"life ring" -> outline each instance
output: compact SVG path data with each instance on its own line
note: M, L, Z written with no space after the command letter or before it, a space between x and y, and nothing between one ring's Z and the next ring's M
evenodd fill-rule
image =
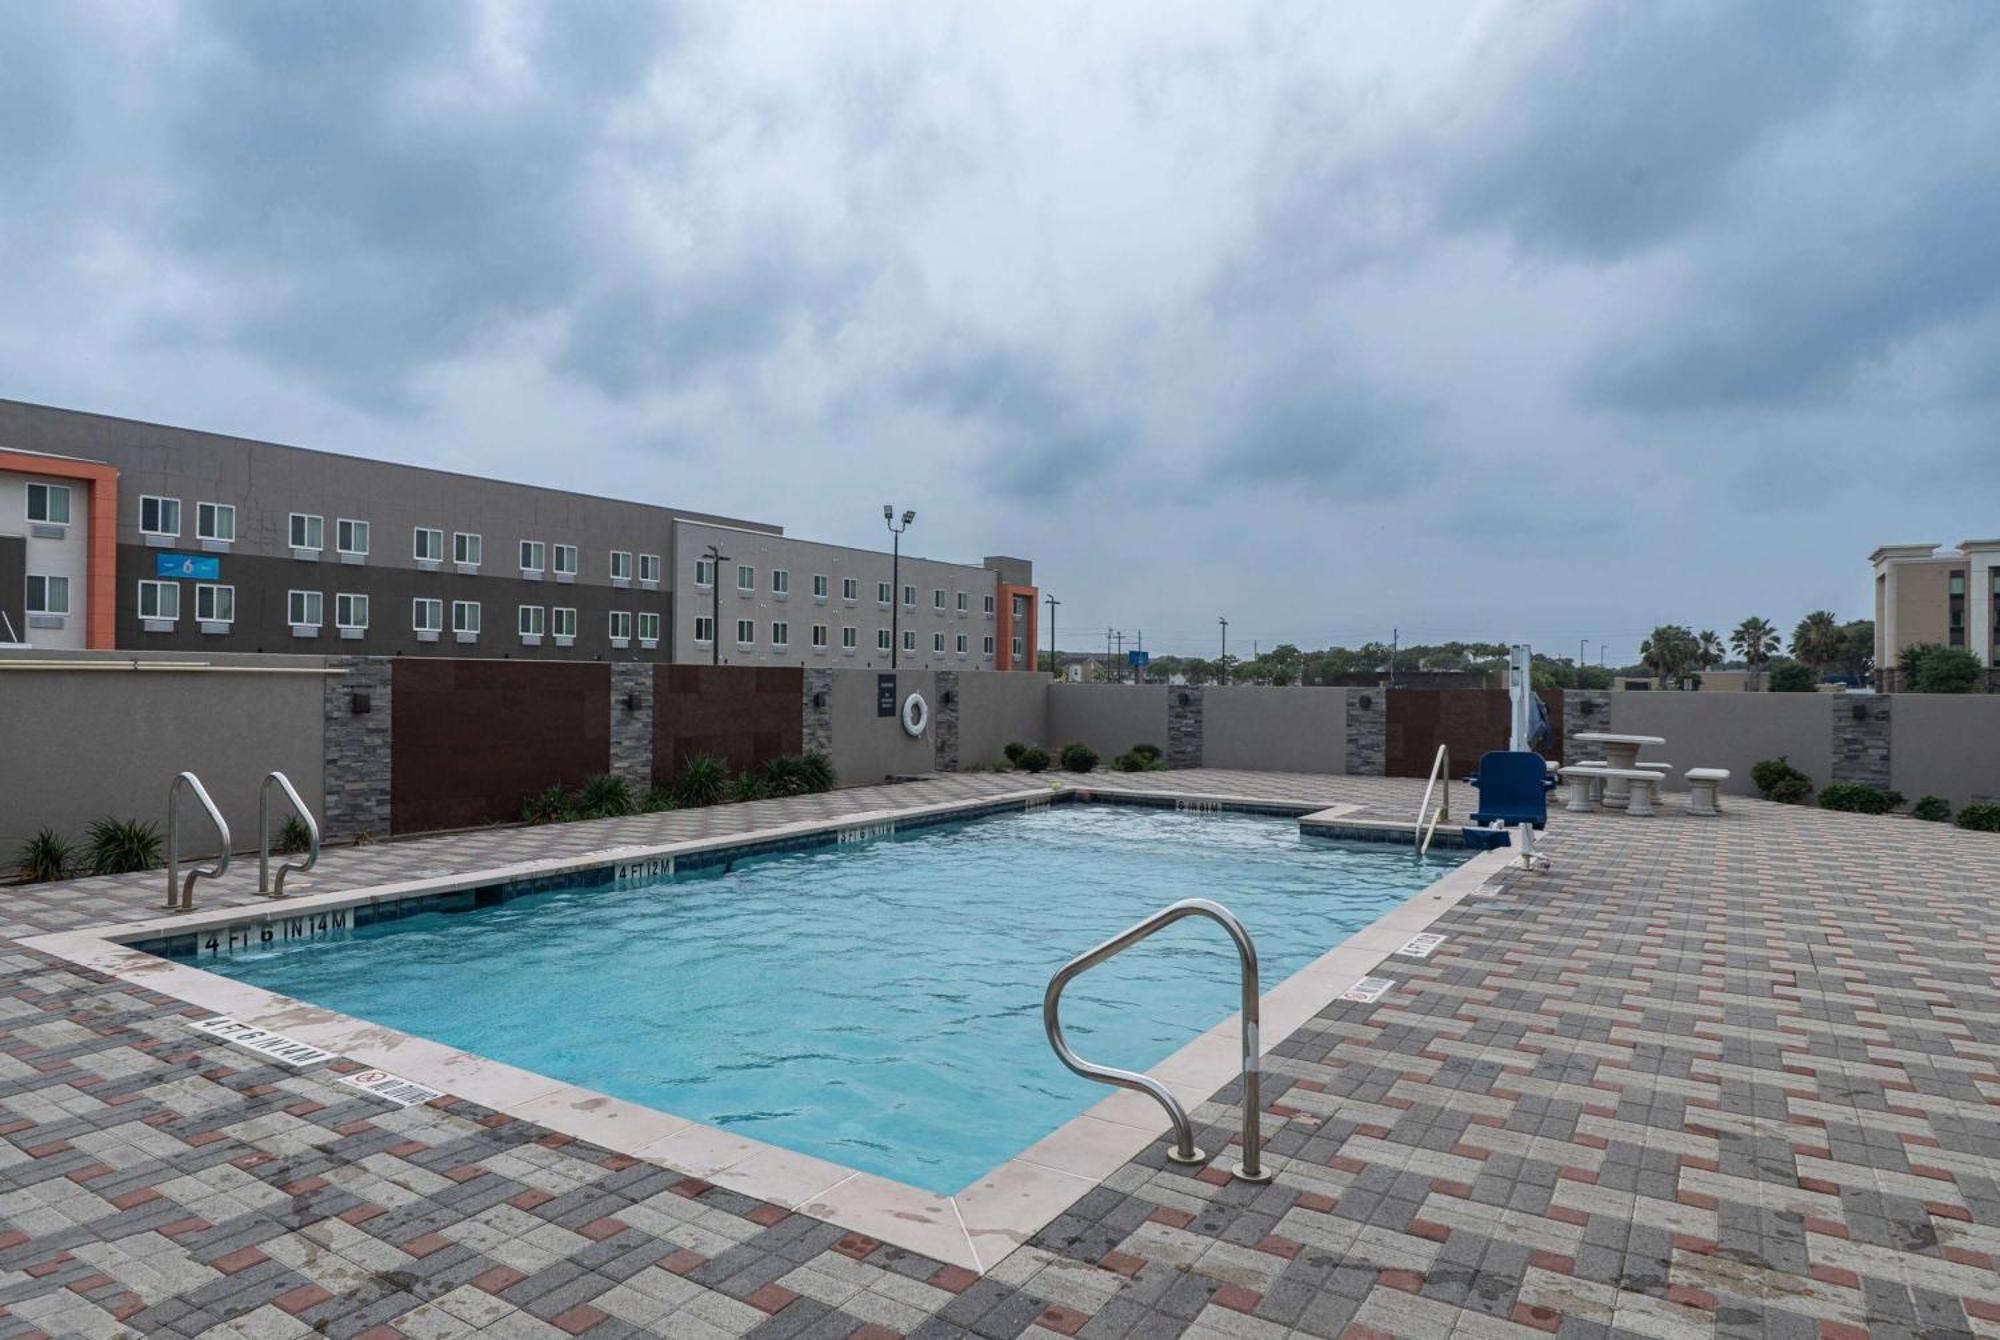
M901 715L903 728L906 734L912 738L920 738L926 730L930 716L930 710L926 701L920 693L912 693L904 701Z

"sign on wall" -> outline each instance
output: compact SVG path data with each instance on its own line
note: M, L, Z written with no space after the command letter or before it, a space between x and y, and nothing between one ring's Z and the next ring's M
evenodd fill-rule
M162 552L155 555L155 574L156 578L211 581L219 578L219 557L213 556Z
M898 714L897 699L897 676L893 673L882 673L878 675L877 694L877 717L893 717Z

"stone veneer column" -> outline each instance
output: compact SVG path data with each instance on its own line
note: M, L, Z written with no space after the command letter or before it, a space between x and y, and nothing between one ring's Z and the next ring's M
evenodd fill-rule
M1205 742L1204 731L1204 688L1197 686L1170 686L1168 690L1167 761L1171 768L1198 768L1204 765Z
M833 748L833 694L834 672L831 668L806 668L803 677L802 720L803 748L805 752L815 752L831 756Z
M610 773L625 779L629 786L641 791L651 786L653 778L654 667L651 663L613 662L611 666L610 725ZM628 700L636 698L637 708L628 705Z
M1369 688L1347 688L1346 693L1346 744L1345 771L1348 776L1383 776L1386 772L1386 713L1387 691L1381 687Z
M392 662L389 658L329 657L326 665L343 673L325 677L323 734L325 803L321 823L324 838L350 838L363 834L386 835L391 831Z
M935 769L940 772L956 772L959 766L960 674L956 671L939 671L934 674L938 701L933 711L933 726L935 745Z
M1564 689L1563 694L1563 726L1562 761L1567 764L1607 761L1603 746L1595 742L1579 742L1573 737L1580 732L1605 732L1611 729L1611 698L1609 690L1588 690Z
M1893 696L1844 695L1828 695L1832 718L1832 779L1837 782L1860 782L1887 789L1891 781L1891 721Z

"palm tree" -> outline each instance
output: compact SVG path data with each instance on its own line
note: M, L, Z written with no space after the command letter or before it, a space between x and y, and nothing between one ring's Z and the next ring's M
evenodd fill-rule
M1678 625L1664 625L1656 627L1640 648L1641 661L1653 669L1662 687L1678 679L1696 662L1699 652L1699 643L1691 629Z
M1760 682L1763 668L1781 646L1781 638L1774 626L1767 620L1758 616L1751 616L1742 621L1729 637L1730 645L1744 662L1751 673L1753 683Z
M1825 668L1841 659L1844 641L1837 618L1831 611L1819 610L1810 613L1801 620L1794 630L1791 646L1793 656L1808 665L1813 671L1816 681L1823 677Z
M1699 668L1703 670L1711 669L1720 664L1725 658L1724 647L1717 634L1711 630L1704 630L1698 637L1696 662Z

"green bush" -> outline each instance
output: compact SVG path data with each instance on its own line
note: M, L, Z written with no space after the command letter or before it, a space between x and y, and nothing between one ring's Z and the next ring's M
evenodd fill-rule
M557 783L524 798L521 816L522 822L535 825L566 822L577 817L577 802L574 793L563 784Z
M1129 773L1147 771L1147 760L1130 750L1113 758L1111 766L1120 772Z
M761 771L754 770L740 773L728 787L727 799L731 802L738 803L768 799L772 794L765 776Z
M1785 661L1773 665L1768 676L1768 691L1776 693L1815 692L1817 688L1816 678L1810 667L1798 661Z
M1024 749L1015 761L1016 767L1030 773L1041 773L1049 766L1050 758L1046 751L1038 747L1029 747Z
M1133 773L1148 771L1164 771L1168 766L1155 746L1136 746L1115 758L1112 765L1122 772Z
M1099 757L1096 753L1080 743L1073 742L1064 746L1060 752L1060 761L1065 770L1078 773L1087 773L1093 770L1099 761Z
M1965 648L1944 646L1930 646L1920 649L1921 654L1917 657L1913 681L1906 686L1909 691L1938 694L1965 694L1975 692L1984 680L1984 669L1977 656Z
M1141 758L1150 763L1158 761L1163 757L1163 751L1160 746L1148 743L1140 743L1132 745L1128 752Z
M694 755L685 760L674 785L674 792L678 808L698 808L720 803L727 793L729 785L726 770L721 760L709 755Z
M66 878L76 866L77 850L75 844L50 827L43 826L21 847L19 865L21 876L31 882L50 882Z
M1018 767L1023 756L1029 747L1016 741L1008 743L1004 748L1003 753L1008 762Z
M824 793L833 790L837 784L837 773L829 756L821 751L807 751L801 758L801 768L807 782L807 790L811 793Z
M286 855L306 852L311 844L311 834L302 819L295 814L286 817L274 842L274 851Z
M1955 826L1964 829L1986 832L2000 832L2000 802L1986 802L1964 806L1959 812Z
M642 813L654 813L668 811L676 808L675 796L671 789L658 786L653 786L648 788L638 802L638 811Z
M783 755L770 759L763 767L761 774L767 796L772 797L787 797L805 794L809 788L802 759L798 756Z
M593 776L586 781L577 799L579 817L591 818L624 816L633 812L634 804L630 784L624 777L607 773Z
M1857 782L1835 782L1822 789L1819 798L1819 804L1822 809L1880 815L1888 813L1902 806L1904 798L1900 793Z
M1812 793L1812 784L1805 774L1789 764L1786 755L1775 759L1762 760L1751 767L1751 778L1758 792L1763 798L1784 803L1801 803Z
M157 825L105 817L94 821L88 831L89 864L92 873L102 875L130 873L152 869L162 864L163 843Z
M1931 822L1945 822L1951 817L1951 807L1946 800L1935 795L1927 795L1920 798L1912 808L1911 813L1914 818Z

